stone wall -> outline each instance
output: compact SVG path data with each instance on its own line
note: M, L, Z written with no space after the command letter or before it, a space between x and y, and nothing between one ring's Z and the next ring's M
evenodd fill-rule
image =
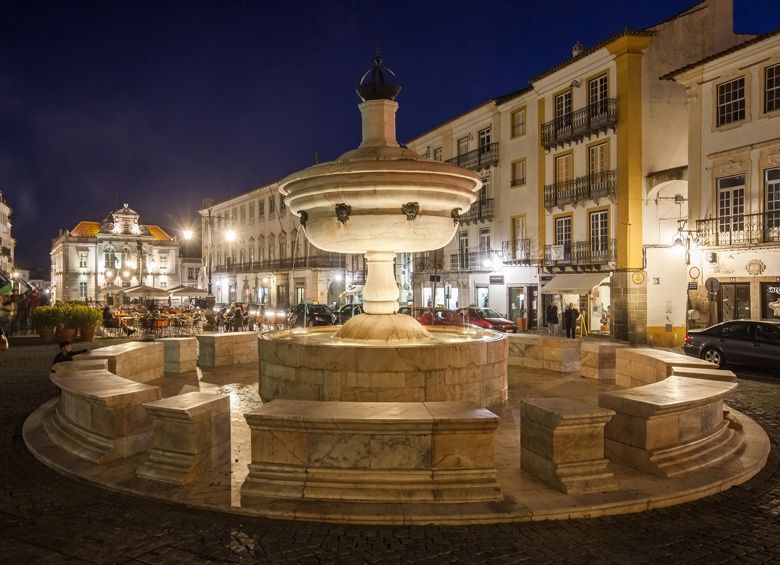
M647 313L647 275L644 271L630 272L623 271L614 273L611 278L611 301L612 323L612 334L617 340L627 341L633 345L642 345L646 343ZM642 275L642 283L636 283L633 276L637 273Z

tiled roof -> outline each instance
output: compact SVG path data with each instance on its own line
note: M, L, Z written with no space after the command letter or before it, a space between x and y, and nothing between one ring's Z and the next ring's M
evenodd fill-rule
M70 236L74 237L87 238L96 237L100 230L101 225L99 222L81 221L70 232Z
M171 236L163 229L156 225L145 225L150 235L157 241L168 241L172 240Z
M749 46L760 42L776 35L780 34L780 27L769 32L752 38L748 40L706 57L700 60L670 72L660 77L661 80L671 80L680 74L697 67Z

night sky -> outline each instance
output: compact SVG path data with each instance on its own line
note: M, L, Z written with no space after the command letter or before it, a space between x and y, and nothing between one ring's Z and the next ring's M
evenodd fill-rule
M529 79L570 57L571 46L578 40L588 47L627 27L640 28L655 24L696 3L692 0L499 2L487 1L338 1L274 3L257 1L173 2L0 0L0 187L13 207L13 234L17 240L17 264L23 268L48 267L50 240L59 228L72 228L80 219L100 220L125 201L140 214L143 223L159 223L175 233L194 218L203 198L225 199L281 177L313 163L315 150L325 162L360 144L360 121L354 89L362 73L371 66L377 45L381 46L385 64L394 70L403 86L398 117L398 140L408 139L492 97L526 87ZM779 0L735 0L735 30L744 33L762 33L780 26Z

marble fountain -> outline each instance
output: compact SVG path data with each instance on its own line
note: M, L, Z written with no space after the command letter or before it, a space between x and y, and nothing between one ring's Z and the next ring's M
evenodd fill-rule
M394 131L399 85L378 58L358 85L363 143L335 160L287 176L279 187L310 241L322 250L365 254L368 266L363 313L341 326L262 333L211 334L99 349L80 361L60 365L50 379L63 392L27 417L22 435L34 457L63 473L118 491L214 510L289 519L396 524L461 524L572 518L636 512L694 500L748 480L765 465L770 441L758 424L723 403L737 384L733 374L681 355L608 344L581 346L580 341L461 328L424 327L411 317L397 314L398 293L393 266L396 251L427 251L445 246L455 234L459 215L473 203L481 183L476 174L442 162L425 159L398 144Z

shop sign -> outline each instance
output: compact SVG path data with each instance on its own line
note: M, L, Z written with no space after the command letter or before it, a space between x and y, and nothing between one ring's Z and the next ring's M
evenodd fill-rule
M688 285L688 289L689 291L693 290L692 291L698 290L698 283L696 282L689 282Z
M780 284L768 284L764 283L762 287L763 318L770 320L780 320Z
M490 275L489 278L489 283L492 285L503 285L504 283L504 276L502 275Z

